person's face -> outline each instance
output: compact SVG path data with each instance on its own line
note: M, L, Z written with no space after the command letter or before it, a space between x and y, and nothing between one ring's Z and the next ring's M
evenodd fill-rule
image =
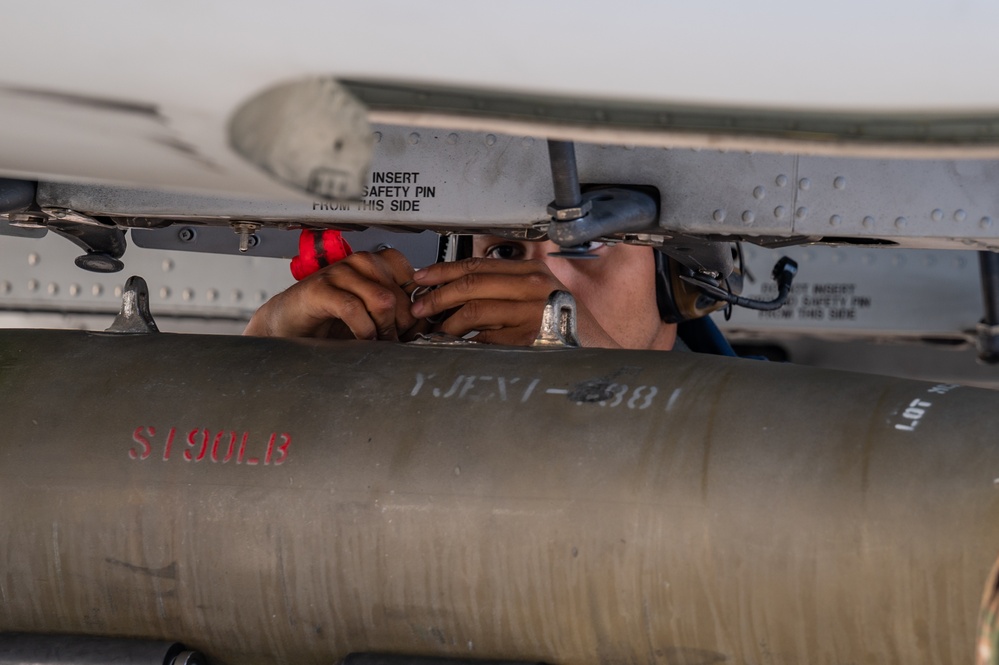
M539 260L545 263L554 276L587 308L600 326L622 347L634 349L671 349L675 338L675 326L663 323L659 317L656 300L655 261L652 248L625 244L605 245L595 242L590 252L598 257L594 259L571 259L548 256L560 248L550 241L517 241L489 235L478 235L473 238L473 256L512 260Z

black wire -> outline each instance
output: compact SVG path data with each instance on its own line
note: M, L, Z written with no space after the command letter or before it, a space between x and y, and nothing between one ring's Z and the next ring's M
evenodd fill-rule
M764 301L741 297L712 284L708 283L697 278L681 275L680 279L695 286L703 292L719 300L735 305L760 311L775 311L784 305L790 292L793 280L797 270L797 263L787 257L782 257L773 268L772 276L778 285L778 294L772 301Z

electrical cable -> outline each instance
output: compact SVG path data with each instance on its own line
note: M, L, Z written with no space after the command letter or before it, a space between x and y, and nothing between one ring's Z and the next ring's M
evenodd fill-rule
M765 301L738 296L714 284L709 283L697 277L692 277L681 275L680 279L696 287L706 294L719 300L750 309L762 311L771 311L779 309L786 301L791 289L794 278L797 272L797 263L788 257L782 257L775 265L772 272L772 278L777 282L778 294L773 300Z

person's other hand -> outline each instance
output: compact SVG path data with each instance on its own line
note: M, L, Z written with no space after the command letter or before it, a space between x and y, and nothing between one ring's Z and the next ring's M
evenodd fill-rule
M531 345L539 333L544 309L550 294L556 290L568 290L541 260L512 260L485 258L471 258L456 262L436 264L416 272L412 279L421 287L439 287L417 298L410 311L415 318L433 317L455 309L437 328L442 332L459 337L478 330L474 339L481 342L519 346ZM578 329L581 345L616 349L618 345L596 322L588 310L577 301Z
M412 281L414 271L405 256L392 248L375 253L358 252L305 278L269 300L253 316L243 334L257 336L337 338L341 339L392 340L407 339L425 325L410 313L411 301L403 286Z

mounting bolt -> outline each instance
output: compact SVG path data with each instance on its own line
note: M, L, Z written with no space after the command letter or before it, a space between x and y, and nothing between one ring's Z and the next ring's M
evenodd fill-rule
M261 225L256 223L242 222L232 224L233 229L239 236L239 252L244 253L258 244L259 240L255 235L256 231L260 229Z
M181 228L178 232L178 237L181 242L188 243L194 241L196 237L196 232L193 228L185 226Z

